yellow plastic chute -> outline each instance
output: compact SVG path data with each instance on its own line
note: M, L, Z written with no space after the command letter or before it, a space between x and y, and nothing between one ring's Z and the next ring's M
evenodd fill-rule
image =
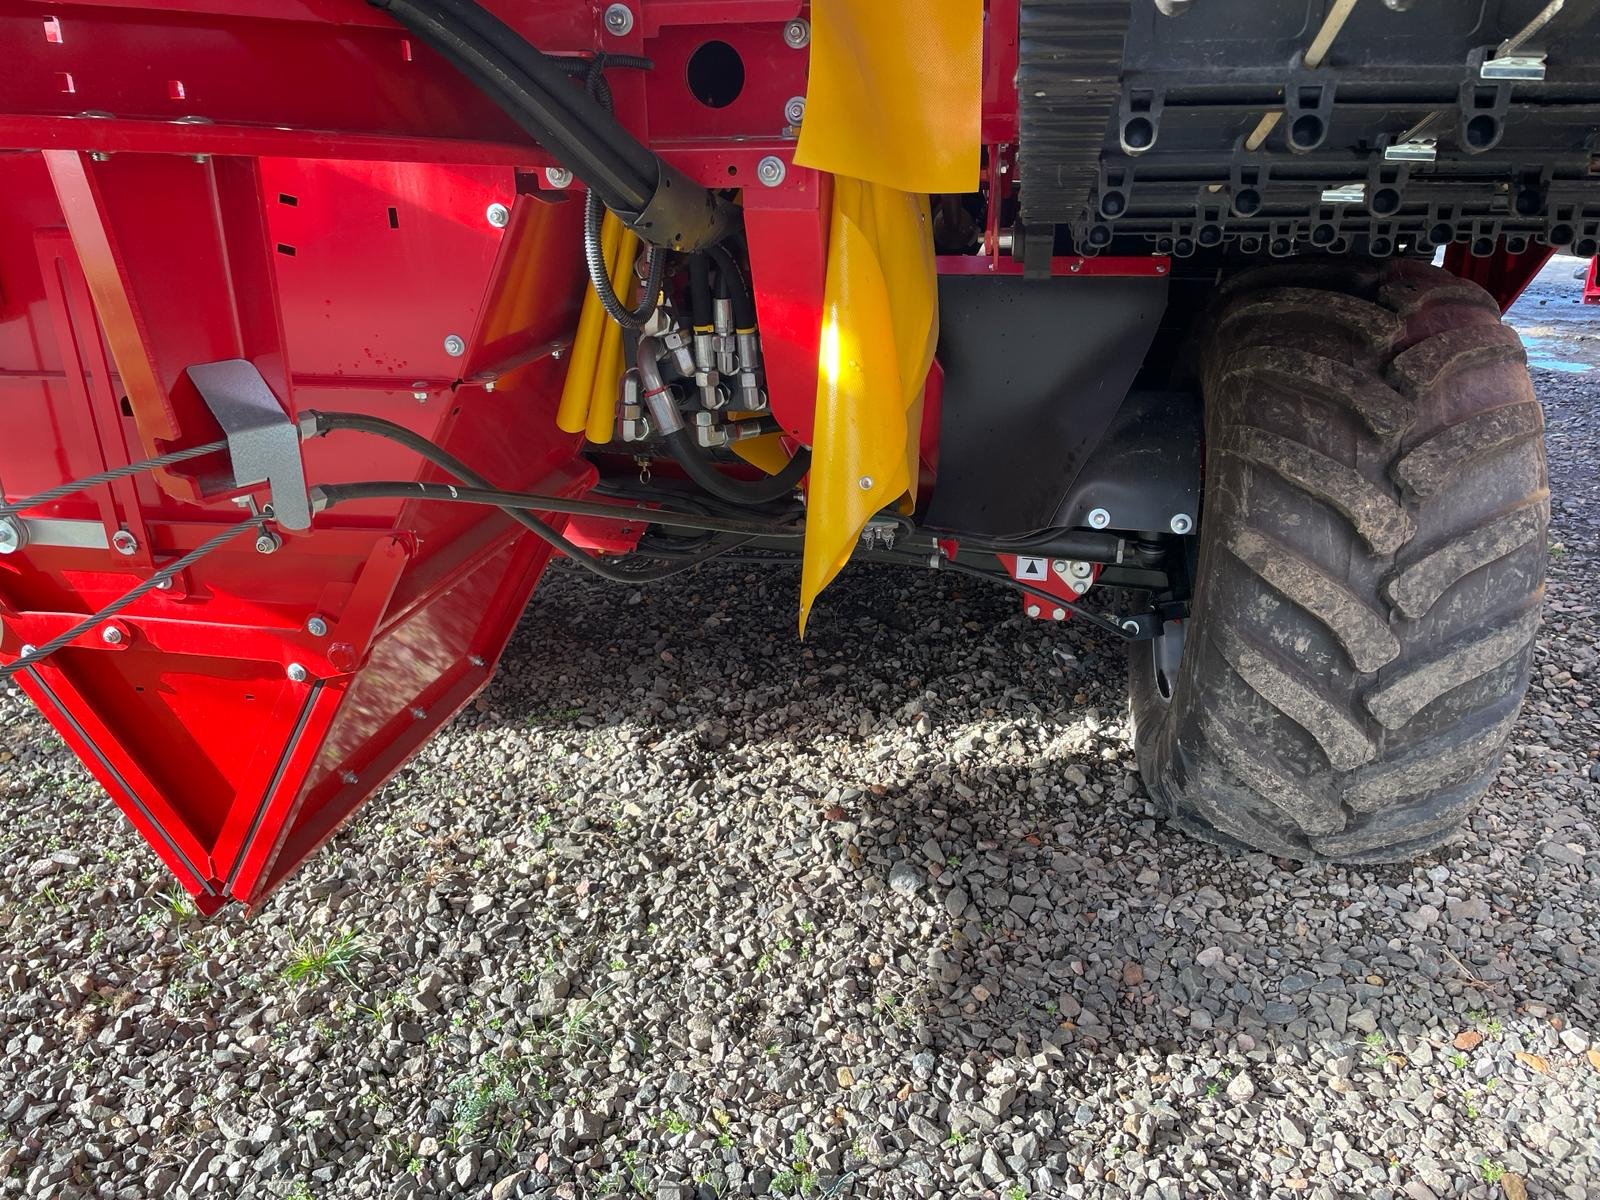
M915 494L923 394L938 335L937 285L927 193L968 193L978 189L981 98L982 0L924 0L888 5L879 0L813 0L811 60L806 113L795 162L835 174L823 311L800 610L801 635L816 597L846 564L872 514Z

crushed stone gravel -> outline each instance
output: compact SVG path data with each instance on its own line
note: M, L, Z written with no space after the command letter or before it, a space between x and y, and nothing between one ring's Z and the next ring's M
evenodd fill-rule
M632 594L553 568L490 689L258 913L201 921L68 752L13 688L0 693L0 1037L0 1195L54 1198L340 1197L843 1196L907 1198L1571 1198L1600 1195L1600 475L1600 342L1565 308L1577 284L1556 265L1516 310L1566 367L1534 367L1549 422L1554 557L1532 691L1492 794L1460 843L1408 866L1350 870L1223 853L1166 829L1138 782L1126 730L1123 650L1090 628L1023 620L1014 597L977 582L883 568L853 569L822 600L805 644L793 636L796 573L721 566Z

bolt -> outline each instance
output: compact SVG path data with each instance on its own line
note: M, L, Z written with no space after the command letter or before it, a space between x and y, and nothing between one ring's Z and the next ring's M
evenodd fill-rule
M1092 575L1092 567L1090 563L1083 561L1073 561L1070 566L1070 573L1076 578L1082 579L1087 578Z
M1168 269L1166 264L1156 264L1154 269L1157 275L1166 274Z
M804 48L809 42L811 32L809 22L801 17L786 22L782 35L786 45L793 49Z
M487 207L486 218L489 224L495 228L504 228L509 224L510 212L505 204L495 203Z
M1081 262L1074 261L1069 267L1069 271L1072 273L1079 273L1082 268Z
M625 36L632 31L634 24L634 17L632 11L626 4L614 3L607 8L604 15L604 22L607 32L614 36L619 37Z
M18 518L8 516L0 519L0 555L7 555L15 553L24 547L27 541L26 529Z
M121 645L124 640L124 636L121 630L113 625L107 625L101 631L101 639L104 644L111 646Z
M108 161L110 156L105 152L95 151L90 153L90 159L95 162L100 163Z
M415 400L419 402L426 402L429 397L429 393L424 390L417 390L412 393Z
M782 183L786 175L786 166L783 160L776 156L769 155L762 158L759 162L757 168L757 175L760 181L764 186L775 187Z
M445 337L443 344L446 353L452 357L460 357L465 353L466 345L464 339L456 334L450 334Z
M1052 619L1056 621L1060 621L1065 619L1067 615L1067 610L1061 607L1057 607L1052 610Z
M1064 575L1068 573L1071 565L1066 559L1057 559L1052 561L1052 569L1056 574Z
M545 178L547 183L554 188L567 188L573 183L574 177L571 171L563 167L555 166L544 169Z
M862 476L858 481L858 485L862 491L869 491L872 489L874 482L871 476Z
M327 636L329 629L326 619L319 615L312 615L306 623L306 630L311 636L319 638Z
M286 669L287 678L292 682L297 683L304 683L309 677L309 673L305 667L298 663L289 663Z
M133 556L138 552L139 546L136 538L128 530L119 530L111 537L111 546L118 553L124 556Z
M1179 513L1171 517L1170 528L1175 534L1188 534L1193 529L1193 519L1187 514Z
M1139 623L1136 619L1130 618L1121 622L1121 627L1124 631L1135 634L1140 633L1140 627Z
M426 710L419 706L415 706L410 709L410 714L413 719L418 721L425 720L428 714Z
M1088 523L1092 528L1099 529L1107 528L1111 522L1110 514L1104 508L1096 508L1088 514Z
M351 770L346 770L341 773L341 779L344 784L349 785L355 784L360 781L357 773Z
M477 668L483 668L486 664L486 660L480 655L473 654L468 656L468 660L470 665Z
M36 653L37 647L31 644L24 644L19 649L19 658L26 659Z
M806 108L806 100L804 96L794 96L789 99L785 106L785 117L789 125L797 125L802 124Z
M1076 595L1081 595L1089 589L1090 585L1089 581L1084 579L1074 579L1070 581L1069 585Z
M1036 604L1031 604L1026 607L1026 613L1029 617L1036 618L1040 616L1041 612L1040 606Z
M255 548L258 553L268 555L275 553L281 547L282 541L276 534L269 531L263 531L256 537Z
M171 591L174 585L171 577L161 578L155 585L156 590L167 591Z
M497 382L494 378L488 378L483 383L484 391L492 393L496 390Z

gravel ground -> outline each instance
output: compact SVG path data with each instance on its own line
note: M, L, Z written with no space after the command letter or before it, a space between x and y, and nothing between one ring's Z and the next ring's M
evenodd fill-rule
M1516 314L1558 365L1535 370L1550 421L1555 557L1533 692L1493 795L1460 845L1408 867L1344 870L1224 854L1165 829L1141 789L1126 736L1122 650L1087 630L1021 620L1014 598L975 583L879 568L854 570L824 598L804 646L792 636L796 575L722 567L629 596L557 568L537 597L494 686L257 915L196 920L143 846L15 691L0 693L2 800L0 1194L40 1197L822 1196L923 1197L1595 1197L1600 1188L1600 724L1595 713L1600 550L1600 344L1570 303L1578 285L1560 262Z

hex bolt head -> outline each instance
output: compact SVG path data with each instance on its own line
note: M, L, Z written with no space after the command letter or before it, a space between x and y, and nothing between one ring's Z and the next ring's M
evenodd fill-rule
M465 354L466 343L460 335L452 333L446 336L443 342L444 351L451 357L460 357Z
M786 176L786 166L782 158L772 155L762 157L757 166L757 177L764 186L775 187L781 184Z
M787 101L785 107L785 117L789 125L800 125L803 121L806 108L806 100L804 96L794 96Z
M255 548L258 553L268 555L275 553L281 546L281 539L275 534L269 531L263 531L256 537Z
M572 172L564 167L554 166L545 169L544 176L547 183L554 188L563 189L571 186L574 180Z
M488 206L486 210L486 218L491 227L503 229L509 224L510 216L510 211L505 204L495 203Z
M1029 617L1036 618L1040 616L1041 612L1040 606L1036 604L1031 604L1026 607L1026 613Z
M604 16L604 24L608 33L617 37L625 36L631 32L634 26L634 16L628 5L621 3L613 3L606 8Z
M111 546L118 553L124 556L131 556L137 553L139 548L137 540L132 533L126 530L119 530L111 537Z
M1170 528L1173 533L1181 535L1190 533L1193 528L1193 520L1189 514L1180 513L1172 516L1170 523Z
M304 665L297 663L289 663L286 669L286 676L291 682L300 683L306 682L309 677L309 673Z
M1088 523L1092 528L1099 529L1107 528L1111 522L1111 518L1109 512L1103 508L1095 508L1088 515Z
M25 547L27 540L26 528L18 518L8 516L0 519L0 556L13 554Z
M326 619L319 615L313 615L306 621L306 630L311 636L319 638L327 636L329 629Z
M803 18L797 18L786 22L783 31L783 38L786 45L793 49L800 49L808 45L811 34L810 22Z
M1056 621L1061 621L1065 619L1067 615L1067 610L1061 607L1057 607L1052 610L1052 619Z
M122 644L124 640L124 636L121 630L113 625L106 625L101 632L101 639L104 644L114 646Z

